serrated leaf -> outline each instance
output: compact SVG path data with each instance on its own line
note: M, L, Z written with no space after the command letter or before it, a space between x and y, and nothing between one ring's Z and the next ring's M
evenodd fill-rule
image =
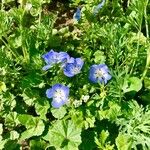
M47 134L44 138L45 140L49 141L52 146L55 146L55 148L61 148L63 150L68 150L72 149L74 150L78 149L78 147L81 142L81 138L80 133L81 135L81 130L80 128L76 128L76 127L72 121L71 120L67 121L59 120L58 121L53 124L53 125L49 130Z
M104 145L106 141L107 137L108 139L109 133L110 132L102 130L101 134L100 135L101 144Z
M10 127L17 126L19 123L18 118L18 114L15 112L10 112L6 117L5 121L5 125L10 126Z
M52 108L51 111L53 116L58 119L62 119L65 115L67 112L65 108L64 107L60 107L59 109Z
M116 143L118 150L130 150L131 148L132 142L129 136L124 134L122 134L120 133L116 139Z
M38 115L40 115L40 118L46 120L46 117L47 111L50 107L49 102L48 101L44 99L40 99L40 102L36 103L35 106L35 110Z
M142 87L142 82L139 78L135 77L131 77L127 79L126 79L122 88L123 92L125 93L133 91L138 92Z
M46 141L40 139L36 139L34 140L30 140L30 150L45 150L47 145Z
M20 138L19 137L19 136L18 132L14 131L11 131L10 134L10 139L13 140Z
M19 121L28 129L22 133L21 136L20 141L21 139L21 141L29 138L33 136L38 136L42 134L45 128L45 126L43 120L40 120L39 118L31 116L32 115L19 115Z
M3 149L5 144L6 144L8 140L6 139L4 140L0 140L0 150L2 150Z
M3 124L0 124L0 136L3 132Z
M101 64L105 63L106 58L104 54L104 52L103 52L99 50L100 51L96 51L94 54L95 58L94 57L94 62L97 63Z
M6 91L6 87L5 83L0 81L0 94L3 90L5 92Z

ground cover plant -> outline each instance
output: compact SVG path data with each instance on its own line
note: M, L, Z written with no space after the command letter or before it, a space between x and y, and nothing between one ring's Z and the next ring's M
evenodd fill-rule
M150 22L150 4L148 0L62 0L1 0L0 3L0 149L5 150L83 150L150 150L150 64L150 42L149 38Z

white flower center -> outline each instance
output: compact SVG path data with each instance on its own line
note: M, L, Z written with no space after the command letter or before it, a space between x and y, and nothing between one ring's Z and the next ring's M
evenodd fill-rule
M97 69L94 74L95 78L100 78L104 76L104 72L100 69Z
M63 90L62 89L58 89L56 90L55 91L53 97L55 101L59 102L63 100L64 100L65 96L65 94Z
M78 74L80 72L80 68L78 67L74 67L73 70L72 70L74 74Z

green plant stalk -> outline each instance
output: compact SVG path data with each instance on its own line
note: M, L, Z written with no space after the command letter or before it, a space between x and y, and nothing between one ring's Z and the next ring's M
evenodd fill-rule
M145 24L146 30L146 37L149 38L149 32L148 25L147 17L147 13L146 9L147 11L148 0L146 2L146 3L144 11Z
M38 22L40 27L41 21L41 16L42 12L41 5L40 6L40 10Z
M150 62L150 49L148 49L147 52L147 56L146 65L142 75L141 79L142 81L145 77L149 68ZM149 32L148 25L147 17L147 13L146 9L147 11L148 0L147 0L145 5L144 14L145 21L146 33L146 37L149 38Z
M1 40L5 45L15 58L17 58L17 56L16 55L6 42L1 38Z
M140 40L141 28L141 24L143 23L140 23L140 26L138 32L138 41L136 51L136 57L133 62L132 68L131 69L130 74L132 74L134 66L135 66L136 61L138 57L139 47Z
M23 18L25 13L25 9L23 7L23 12L20 18L20 27L21 35L21 39L22 43L24 43L23 36L23 29L24 31L23 26L23 20L24 22ZM27 63L29 60L29 55L27 50L25 46L25 45L22 44L22 50L24 59L25 60L23 61Z
M147 52L147 59L145 68L142 75L141 79L142 81L145 77L149 68L150 62L150 47Z
M2 0L1 5L1 10L3 10L4 4L3 0Z

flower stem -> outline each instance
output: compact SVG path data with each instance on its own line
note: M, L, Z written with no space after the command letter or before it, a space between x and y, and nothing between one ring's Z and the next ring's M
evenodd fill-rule
M146 9L147 11L148 0L147 0L145 6L144 13L145 21L146 33L146 37L149 38L149 32L148 25L147 17L147 13Z
M141 79L142 81L145 77L149 68L150 62L150 47L147 51L147 59L145 68L142 75Z
M17 58L16 54L13 52L13 51L5 41L5 39L4 41L1 36L1 39L1 40L5 45L15 58Z

